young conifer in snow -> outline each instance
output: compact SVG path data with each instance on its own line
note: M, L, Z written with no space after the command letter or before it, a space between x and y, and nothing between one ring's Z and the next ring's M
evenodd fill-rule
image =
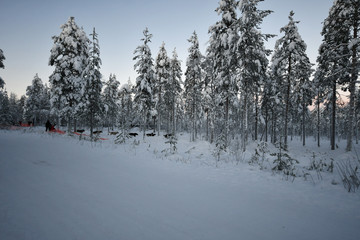
M236 56L234 47L238 37L236 29L237 14L236 16L237 1L233 0L221 0L216 11L221 16L221 20L209 28L210 37L208 51L208 56L212 58L214 62L214 66L216 99L217 115L218 120L216 122L220 124L217 127L218 130L224 131L223 136L217 139L227 140L221 145L226 147L228 145L229 121L230 116L229 115L231 105L237 100L236 98L238 91L236 80Z
M68 21L63 25L61 27L62 30L59 36L53 36L54 45L52 47L49 61L49 65L56 68L49 78L52 110L61 117L66 117L68 121L68 132L70 133L72 128L71 121L77 117L78 109L82 97L84 81L82 77L83 72L87 65L87 62L89 55L88 49L90 41L83 29L78 27L75 21L74 17L70 17Z
M103 105L101 99L101 92L103 84L101 80L102 76L100 72L101 59L100 58L100 50L98 38L98 34L95 32L95 28L93 28L93 33L89 35L92 37L92 41L89 53L89 58L87 61L87 65L82 75L85 81L83 86L82 107L82 113L90 125L90 136L93 140L93 130L96 118L102 113Z
M3 53L2 49L0 49L0 68L5 68L3 61L6 59ZM0 89L4 87L5 83L3 79L0 77Z
M160 134L161 126L163 119L167 120L169 119L168 115L169 113L166 109L167 102L165 102L164 96L167 91L166 87L168 87L168 83L170 79L170 60L168 56L167 57L167 52L165 48L165 43L163 42L159 50L155 63L155 73L154 96L153 94L154 99L157 113L157 127L158 135Z
M184 85L184 95L186 114L189 120L188 124L191 134L191 141L195 141L197 137L198 127L198 121L200 120L201 110L202 89L203 87L201 62L202 64L202 54L200 53L199 46L198 38L195 30L193 34L188 40L191 44L191 45L188 51L189 53L186 64L185 80Z
M249 106L251 102L254 102L255 113L253 123L254 121L254 139L257 140L258 134L259 108L259 100L260 90L267 78L268 56L270 55L271 51L265 48L265 41L274 36L270 34L264 34L259 30L264 18L269 15L272 11L268 10L259 10L257 7L258 3L264 0L244 0L239 3L240 16L236 23L236 28L239 33L239 39L236 44L235 48L237 53L237 67L240 73L239 86L241 90L243 101L243 107L244 111L242 123L243 128L243 151L245 151L248 135L248 116Z
M153 105L153 97L154 79L155 75L154 70L153 61L150 48L149 49L148 43L151 42L152 34L150 34L147 28L143 32L144 36L141 40L144 44L137 47L134 52L135 56L133 59L137 61L134 66L134 68L138 74L138 76L136 79L136 84L134 92L134 102L136 105L137 111L141 119L143 133L143 137L145 137L145 132L147 123L150 115L155 117Z
M293 20L294 13L295 12L291 11L289 17L289 22L287 25L280 29L280 32L284 32L284 36L277 40L274 53L272 59L272 64L271 68L273 72L273 75L278 79L275 81L282 81L282 85L284 90L280 93L284 96L283 99L283 103L285 108L284 115L284 148L287 149L288 145L288 128L290 115L291 105L290 99L293 97L294 87L295 82L298 78L299 72L304 70L299 66L304 66L309 63L305 53L306 49L306 45L299 34L297 26L298 22Z
M119 89L120 83L116 78L115 74L110 74L109 80L105 83L105 88L103 94L103 101L106 118L106 124L108 128L108 131L116 126L118 117L119 105Z
M25 114L27 118L27 119L32 121L34 125L39 123L39 122L41 118L41 113L43 108L42 104L42 100L44 92L44 86L41 79L38 76L38 74L36 74L32 82L32 85L28 86L26 90L26 95L27 97L25 105Z

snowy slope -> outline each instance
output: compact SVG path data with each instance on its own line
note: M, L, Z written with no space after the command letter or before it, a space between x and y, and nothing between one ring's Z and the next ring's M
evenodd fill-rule
M236 165L229 163L216 167L210 163L216 161L211 156L208 143L199 143L199 147L192 149L193 143L179 141L179 154L168 158L161 152L165 147L158 138L148 139L144 143L139 136L140 144L114 145L110 140L94 144L65 136L14 131L0 131L0 240L25 239L44 240L87 239L117 239L223 239L308 239L360 239L360 195L356 193L347 193L341 185L321 184L314 185L304 180L284 181L278 176L243 163ZM186 154L185 150L193 149Z

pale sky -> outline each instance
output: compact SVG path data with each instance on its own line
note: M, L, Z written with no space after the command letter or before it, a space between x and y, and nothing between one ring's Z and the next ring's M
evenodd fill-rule
M114 1L106 0L99 1L87 0L64 0L60 1L48 0L0 0L0 47L3 51L6 58L4 62L5 69L0 69L0 75L5 81L5 87L9 93L13 92L19 96L23 95L37 72L44 83L48 83L48 78L55 68L47 65L53 43L51 36L59 35L61 31L60 26L66 22L70 16L74 16L77 25L84 28L85 32L89 35L94 27L99 35L100 55L102 62L101 72L105 81L109 78L110 73L114 73L121 84L126 83L129 77L134 84L137 75L134 69L133 53L136 47L141 44L142 33L146 26L153 35L150 45L154 60L163 41L170 57L174 48L176 47L184 71L189 46L188 40L194 30L198 33L200 49L204 55L209 37L207 29L221 19L215 11L218 5L219 0L121 0ZM261 32L279 35L267 43L267 48L273 50L276 41L280 35L280 28L288 23L288 15L292 9L295 13L294 19L301 22L298 26L300 34L308 46L307 52L312 63L315 63L322 37L321 36L322 22L327 16L334 0L266 0L258 6L263 10L271 10L275 12L265 18Z

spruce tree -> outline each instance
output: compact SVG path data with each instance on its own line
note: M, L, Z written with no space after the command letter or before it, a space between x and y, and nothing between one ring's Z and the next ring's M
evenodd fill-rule
M317 75L318 86L320 86L324 96L331 96L327 100L331 102L331 137L330 135L331 150L335 150L336 121L337 101L337 86L350 82L350 76L348 66L350 66L350 50L348 47L350 40L350 30L347 23L348 19L344 13L344 1L335 1L329 12L329 16L325 19L322 31L323 40L319 50L319 55L317 59L318 64Z
M272 11L268 10L259 10L256 5L263 0L244 0L240 2L239 7L241 15L236 24L236 28L239 32L239 40L236 45L237 55L237 67L240 73L239 86L241 90L243 98L243 107L244 111L242 124L243 126L243 150L245 151L248 133L247 121L248 117L249 106L252 98L254 101L255 115L253 120L254 124L254 137L257 141L258 133L259 109L259 99L260 91L267 77L267 72L268 62L267 57L270 55L271 51L265 48L265 41L274 36L273 35L261 33L259 30L264 18L269 15Z
M217 118L217 128L219 133L222 132L222 137L217 139L225 140L226 142L217 145L225 146L225 149L228 144L228 136L230 127L229 124L229 115L231 104L234 102L238 92L236 68L236 55L235 47L238 37L236 27L237 16L236 11L238 2L234 0L221 0L216 11L221 16L221 20L209 28L210 40L209 39L208 55L214 60L214 65L213 63L215 78L214 85L216 93L216 106L218 114L216 114Z
M144 36L141 40L143 44L137 47L134 52L135 56L133 59L137 61L134 66L134 68L138 74L138 76L136 79L136 84L134 92L134 102L136 105L137 110L141 119L143 133L143 137L145 137L145 132L147 123L149 118L155 116L153 113L154 112L153 99L154 77L155 77L153 61L150 49L148 45L150 41L151 43L152 34L150 34L147 28L143 32Z
M108 128L108 131L113 128L117 125L119 106L119 89L118 89L120 85L119 81L117 81L115 74L110 74L109 80L105 83L105 86L103 94L103 99L104 109L106 117L106 123L105 123Z
M51 50L51 54L48 65L56 67L49 79L51 92L51 104L54 113L59 115L59 117L66 117L68 121L68 132L70 133L72 128L71 121L76 118L76 116L79 110L79 106L82 96L82 92L84 81L82 76L83 72L87 65L87 61L89 57L88 47L90 42L83 29L78 27L75 21L74 17L70 17L68 21L63 25L61 27L62 30L59 36L53 36L54 45Z
M155 75L154 94L154 98L157 114L157 127L158 135L160 134L161 126L164 117L170 113L165 110L167 103L164 98L165 92L169 90L165 88L169 86L170 76L170 60L168 56L167 57L167 52L165 48L165 43L162 43L155 61ZM168 120L168 116L167 118L166 120Z
M174 136L176 132L176 121L177 103L180 98L180 97L182 90L181 86L182 82L181 76L182 77L181 63L179 59L177 54L176 49L174 49L172 57L170 60L170 65L169 80L165 85L165 89L164 98L166 103L167 110L170 114L169 113L170 116L169 123L171 123L171 129L169 126L168 132L171 132Z
M303 66L307 64L308 60L309 59L305 57L306 45L302 39L298 31L297 24L300 22L293 20L294 13L295 12L291 11L289 17L289 23L280 30L280 32L284 32L284 36L277 40L273 57L272 58L272 68L273 74L277 79L277 81L281 81L283 86L283 92L282 90L284 108L285 108L283 120L284 124L283 134L284 140L284 148L287 149L288 145L288 131L291 107L291 101L294 86L295 82L298 78L298 73L303 70L298 66Z
M85 118L89 121L90 125L90 136L93 140L93 131L96 117L99 117L102 111L103 107L101 99L101 93L103 84L101 80L102 76L100 72L101 59L100 58L100 50L98 38L98 34L96 32L94 27L91 35L92 39L90 50L89 58L87 61L87 65L82 75L85 80L83 87L82 106L82 112Z
M134 118L133 107L133 101L132 97L133 91L133 86L129 78L128 82L127 83L122 85L119 92L119 102L120 100L119 108L120 106L119 113L119 122L123 131L123 134L125 134L125 130L129 130L131 126L132 122Z
M190 130L191 136L190 140L194 142L197 137L198 127L198 121L200 120L201 110L201 102L202 96L201 96L203 84L202 79L202 70L201 66L202 60L202 55L199 48L199 44L197 35L195 31L188 41L192 44L188 50L189 53L186 64L185 80L184 85L184 96L186 113L189 119Z
M42 99L44 92L44 86L41 79L38 76L38 74L36 74L32 82L32 85L28 86L26 90L26 95L27 97L25 105L26 106L25 111L26 111L25 115L27 116L28 120L32 121L34 125L38 124L41 119L41 113L43 109L42 103Z

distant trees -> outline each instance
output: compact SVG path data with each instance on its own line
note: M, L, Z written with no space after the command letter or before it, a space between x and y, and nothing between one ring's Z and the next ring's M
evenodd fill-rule
M105 114L106 118L105 124L108 128L109 129L113 129L115 125L116 127L118 117L119 105L118 106L119 96L119 89L120 83L116 78L115 74L110 74L109 80L105 83L105 86L103 94L103 102L105 110Z
M32 85L28 86L26 90L25 113L26 118L32 121L34 125L43 124L48 119L50 114L49 97L46 87L43 85L42 81L36 73L32 82Z

